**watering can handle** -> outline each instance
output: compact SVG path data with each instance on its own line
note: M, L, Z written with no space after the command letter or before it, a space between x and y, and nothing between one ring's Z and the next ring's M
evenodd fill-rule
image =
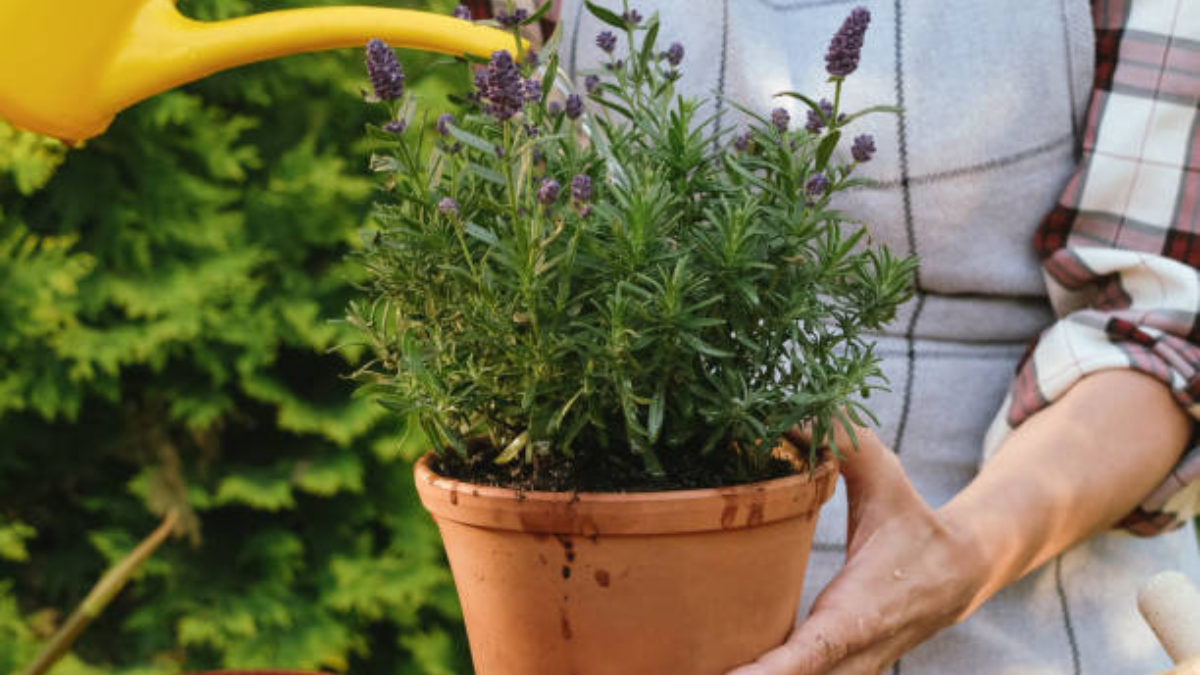
M1179 666L1176 673L1189 673L1200 670L1200 593L1187 577L1178 572L1170 571L1157 574L1144 584L1138 595L1138 607L1169 655Z
M513 34L451 17L417 11L374 7L328 7L277 11L214 22L196 21L180 15L173 0L3 0L0 4L0 63L0 116L20 127L74 142L102 134L118 112L146 98L228 68L296 53L364 45L369 38L382 38L393 46L457 55L470 54L485 57L498 50L517 51Z

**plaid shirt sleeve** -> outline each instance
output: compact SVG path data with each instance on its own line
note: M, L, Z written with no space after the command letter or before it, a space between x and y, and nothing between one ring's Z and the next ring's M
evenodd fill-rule
M1055 207L1039 227L1035 240L1051 302L1060 319L1045 331L1021 363L1007 399L988 434L984 457L992 454L1012 429L1059 397L1086 374L1105 369L1131 368L1154 376L1170 386L1180 405L1200 421L1200 64L1200 0L1094 0L1093 9L1097 39L1096 78L1082 139L1082 160ZM1200 508L1200 447L1189 451L1165 482L1120 524L1135 534L1150 535L1183 525Z

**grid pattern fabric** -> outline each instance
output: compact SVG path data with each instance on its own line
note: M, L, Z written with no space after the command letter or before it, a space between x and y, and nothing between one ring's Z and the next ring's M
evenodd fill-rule
M986 443L989 453L996 450L1009 431L1062 395L1081 377L1103 369L1130 368L1153 376L1170 386L1181 406L1200 420L1200 98L1200 4L1192 0L1097 0L1092 8L1097 37L1095 82L1082 139L1083 160L1035 235L1035 248L1041 260L1050 300L1061 319L1044 332L1022 365ZM1171 475L1121 524L1131 532L1147 536L1184 525L1200 508L1200 450L1188 452Z

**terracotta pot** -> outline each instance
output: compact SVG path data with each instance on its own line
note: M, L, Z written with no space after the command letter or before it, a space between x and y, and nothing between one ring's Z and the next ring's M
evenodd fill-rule
M427 454L414 468L419 497L439 525L460 597L477 675L718 675L783 642L793 625L820 506L833 495L839 468L830 461L814 472L738 487L650 493L587 493L525 492L465 483L434 474Z

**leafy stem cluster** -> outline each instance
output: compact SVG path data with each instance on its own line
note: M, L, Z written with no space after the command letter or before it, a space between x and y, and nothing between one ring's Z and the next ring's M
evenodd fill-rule
M647 478L667 480L692 462L715 462L727 483L755 479L767 473L775 440L792 425L811 424L817 447L832 442L832 426L871 415L861 399L885 384L866 332L881 327L909 295L915 263L870 243L861 224L852 223L830 203L837 194L863 182L851 176L859 162L837 152L843 128L859 116L838 111L843 77L830 78L836 93L832 110L796 93L822 122L814 132L730 103L744 114L744 130L720 130L699 101L676 93L682 51L660 51L658 17L644 20L626 6L623 15L589 3L590 12L614 29L619 47L579 90L560 76L555 40L519 67L526 94L513 116L496 115L497 86L505 61L495 58L480 71L469 111L460 119L440 120L438 140L373 129L379 148L371 167L383 176L376 230L361 257L371 279L367 297L351 304L350 319L364 334L376 358L357 375L382 405L417 422L435 449L463 454L480 451L467 439L485 434L497 462L633 463ZM388 102L392 116L412 115L413 103L406 99ZM584 113L569 98L565 109L557 95L564 90L589 102Z

